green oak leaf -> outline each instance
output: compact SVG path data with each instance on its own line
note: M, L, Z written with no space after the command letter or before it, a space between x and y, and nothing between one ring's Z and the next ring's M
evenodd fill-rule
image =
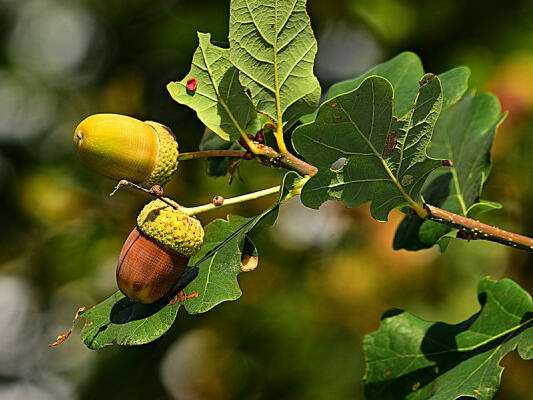
M227 220L217 219L206 226L203 246L198 254L193 257L190 264L199 267L199 275L185 290L186 294L198 293L198 297L189 299L183 304L189 314L203 313L225 301L232 301L238 299L242 293L238 283L237 277L241 272L241 262L243 255L258 256L255 247L247 235L257 228L272 225L276 220L281 202L301 179L295 172L289 172L284 177L278 200L268 209L253 218L229 215Z
M249 91L258 111L264 112L276 122L288 127L298 120L301 116L314 110L319 101L321 90L318 81L313 72L313 68L317 45L306 9L306 0L232 0L230 7L230 24L229 33L231 62L240 70L240 81Z
M452 161L454 166L446 170L442 170L434 177L430 178L422 193L426 202L451 212L472 218L476 218L483 213L501 207L498 203L478 200L491 169L490 152L497 128L502 121L501 108L497 98L490 93L468 94L453 108L442 113L435 128L431 145L428 150L429 155L436 158L444 158ZM450 239L449 233L452 229L444 225L431 221L423 221L413 216L406 216L399 226L394 239L394 248L399 249L417 250L430 247L437 243L441 244L441 249L445 249Z
M185 78L177 82L172 82L167 85L167 89L175 101L188 106L196 111L199 118L208 128L225 140L238 140L250 120L256 117L255 107L239 82L238 76L239 72L231 63L229 59L229 49L223 49L210 43L210 34L198 33L199 45L193 57L191 69ZM197 85L194 90L189 90L186 83L191 79L196 79Z
M376 75L386 78L392 85L394 89L394 115L398 117L403 117L410 111L418 92L420 77L425 73L420 58L415 54L411 52L403 52L389 60L374 67L356 78L339 82L331 86L328 91L326 97L326 101L341 94L346 93L355 89L361 84L363 80L369 76ZM438 75L441 82L443 93L443 110L456 103L465 93L468 87L468 81L470 74L470 70L466 67L461 66L442 73ZM315 113L306 115L301 118L302 122L307 123L313 121L316 117L316 110Z
M442 93L440 81L436 75L428 74L422 77L418 96L411 112L403 119L393 118L393 87L385 78L374 76L366 78L356 90L337 96L321 105L315 122L299 126L293 134L293 146L304 158L318 168L318 173L307 182L302 191L302 202L308 207L317 208L327 200L343 200L349 208L371 201L371 213L377 220L386 220L390 210L404 204L410 199L417 201L426 178L441 162L427 157L426 150L442 105ZM340 159L346 162L339 169L334 165Z
M171 291L158 302L148 305L138 303L126 297L119 291L82 314L86 322L81 333L81 338L87 347L94 350L100 349L108 345L115 344L129 346L145 344L155 340L164 334L173 325L181 302L173 300L174 296L198 275L198 269L190 268L182 276Z
M509 279L495 281L485 278L478 284L478 294L481 310L465 321L455 325L425 321L407 312L392 309L383 316L379 330L365 336L363 344L366 357L365 393L367 400L426 400L453 400L467 396L480 400L488 400L493 398L499 386L503 368L499 364L506 354L515 350L525 360L533 359L533 302L531 296L516 283Z
M327 93L327 100L344 93L350 92L355 89L369 76L376 75L384 77L390 82L394 89L394 115L401 117L409 112L414 102L418 92L418 82L424 74L424 70L421 60L415 53L409 52L404 52L383 63L379 64L360 76L352 79L336 83L330 87Z

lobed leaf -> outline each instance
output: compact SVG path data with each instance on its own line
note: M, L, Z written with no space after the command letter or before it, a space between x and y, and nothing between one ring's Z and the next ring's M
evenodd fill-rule
M185 309L191 314L203 313L225 301L232 301L238 299L242 293L236 277L241 273L241 262L245 254L257 258L257 250L248 236L253 230L259 227L272 225L276 220L281 202L301 179L295 172L289 172L284 177L278 200L267 210L255 217L251 218L230 215L227 220L218 219L206 226L203 246L198 254L191 260L191 264L199 268L199 275L185 290L186 294L199 293L198 297L187 300L184 304Z
M410 111L418 93L419 83L420 77L424 74L424 70L421 60L415 53L409 52L402 52L391 59L372 68L363 74L355 78L336 83L329 88L326 97L326 101L341 94L349 92L357 88L362 83L365 78L374 75L382 76L390 82L394 89L394 115L398 117L403 117ZM442 73L438 75L441 82L443 93L443 110L456 103L465 93L468 87L468 79L470 75L470 70L466 67L461 66ZM317 112L302 117L301 121L305 123L312 122L316 117Z
M429 158L425 153L442 106L442 88L437 76L429 74L422 77L417 98L411 112L403 119L393 118L393 87L385 78L374 76L366 78L356 90L338 96L320 105L316 121L298 127L293 134L293 145L301 155L318 168L318 173L307 182L302 191L302 201L307 207L316 208L329 199L343 200L349 208L371 201L371 213L377 220L386 220L391 209L405 204L409 199L418 200L421 188L430 172L439 166L440 162ZM339 169L335 165L338 160L346 161Z
M194 55L190 72L185 78L177 82L172 82L167 85L167 89L175 101L188 106L196 111L199 119L212 131L225 140L236 140L240 138L247 125L256 115L254 106L239 82L238 71L229 60L229 49L224 49L213 45L210 41L211 35L206 33L198 33L199 45ZM187 84L192 79L196 79L196 88L188 89Z
M327 93L327 100L344 93L350 92L358 87L368 77L374 75L382 76L390 82L394 89L394 115L400 117L406 115L411 109L418 92L418 82L420 77L424 75L424 70L421 60L415 53L409 52L402 52L391 59L372 68L365 73L353 79L348 80L336 83L330 87Z
M313 67L317 46L306 9L306 0L232 0L230 7L230 24L229 33L231 62L240 70L239 78L243 86L250 90L251 96L258 110L268 115L275 121L288 127L298 120L301 116L314 110L320 98L320 86L313 72Z
M502 207L496 203L479 200L483 186L487 179L491 169L490 152L497 128L502 121L501 108L496 97L488 93L466 95L455 107L444 112L437 122L428 154L436 158L444 158L452 161L454 166L445 170L439 171L439 174L430 179L423 193L426 202L451 212L472 218L476 218L484 212ZM449 241L451 228L431 221L423 221L413 216L406 216L398 228L394 241L394 249L404 248L410 250L416 250L430 247L439 242L443 250Z
M533 359L533 303L530 295L516 283L509 279L494 281L485 278L479 283L478 294L481 310L466 321L453 325L440 322L425 321L405 311L391 310L383 316L379 330L365 336L363 345L366 357L365 394L368 400L397 400L401 399L412 400L452 400L467 396L480 400L488 400L493 398L499 386L503 368L499 364L505 355L514 350L525 360Z

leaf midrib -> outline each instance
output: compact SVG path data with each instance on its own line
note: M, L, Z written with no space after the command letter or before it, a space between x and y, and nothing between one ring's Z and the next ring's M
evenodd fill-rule
M341 101L339 105L343 111L356 131L367 144L371 150L378 159L382 165L391 182L395 185L401 194L404 199L411 205L417 204L405 191L392 172L388 166L386 162L377 151L373 145L364 134L363 134L358 126L344 107ZM374 83L375 82L371 81L372 93L374 97L374 93L375 95ZM372 101L372 116L374 116L375 110L375 105ZM394 118L390 118L388 131L390 131L390 127Z
M446 354L457 352L466 352L474 350L477 348L482 346L516 331L533 322L533 317L513 327L494 336L491 336L491 338L471 346L451 349L431 353L415 354L410 355L408 354L400 354L396 352L397 356L385 358L383 359L367 360L367 364L382 362L399 358L413 358L415 359L423 357L427 357ZM441 343L439 342L434 341L432 342L441 345Z
M226 103L222 97L220 93L220 89L216 83L209 63L207 59L206 49L204 49L204 43L200 39L199 44L204 62L210 79L218 99L220 104L221 104L231 120L235 127L243 137L246 137L246 133L240 125L236 119ZM210 42L210 34L209 38L208 42Z

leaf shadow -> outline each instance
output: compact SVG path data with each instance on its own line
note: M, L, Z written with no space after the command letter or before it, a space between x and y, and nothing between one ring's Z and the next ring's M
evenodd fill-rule
M155 314L168 305L178 293L186 287L191 281L195 279L199 272L198 267L191 267L186 269L174 286L165 296L155 303L146 305L134 301L126 297L123 298L114 304L110 312L110 322L113 324L125 324L130 322L148 318Z
M402 399L420 389L425 388L428 395L435 393L440 389L435 381L438 377L462 363L478 355L494 349L504 343L511 340L533 326L533 313L527 311L521 318L522 327L508 334L494 339L472 350L467 351L459 350L456 339L458 335L468 330L479 317L486 302L487 294L483 292L478 296L482 309L467 320L455 325L438 322L431 325L424 336L420 348L427 360L434 361L435 365L418 369L402 375L396 378L365 384L365 396L369 399ZM402 315L404 310L390 310L383 315L381 320ZM465 396L460 399L474 398ZM394 372L388 369L388 375Z

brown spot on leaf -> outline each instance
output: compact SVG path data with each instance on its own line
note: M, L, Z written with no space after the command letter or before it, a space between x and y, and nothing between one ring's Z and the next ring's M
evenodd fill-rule
M398 136L396 132L392 132L387 136L383 151L383 155L385 156L389 156L393 151L397 144L397 142Z
M390 376L392 372L391 371L389 368L388 370L385 371L387 372L385 372L387 376Z
M340 122L342 119L342 117L340 113L337 113L335 116L335 120L336 122Z

